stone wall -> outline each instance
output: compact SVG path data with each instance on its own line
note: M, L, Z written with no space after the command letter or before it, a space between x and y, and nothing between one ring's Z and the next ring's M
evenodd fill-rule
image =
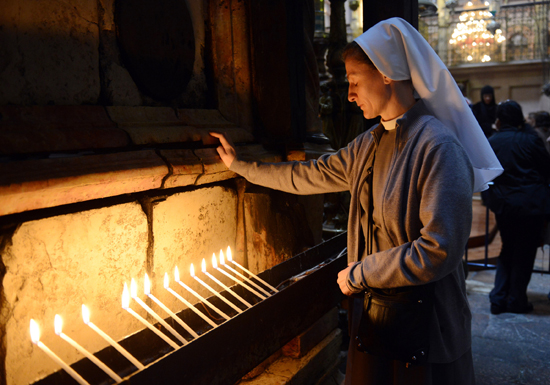
M58 365L32 344L29 335L29 320L34 318L41 327L43 342L69 364L84 357L54 333L53 322L55 314L62 315L65 324L64 332L91 352L96 352L107 346L106 342L90 330L82 321L81 305L86 304L91 311L91 321L117 341L145 327L121 308L122 286L133 278L137 280L139 296L164 318L169 316L143 295L143 280L145 272L150 276L152 294L176 313L186 307L163 287L163 274L168 273L174 290L193 304L199 301L173 282L174 267L178 266L181 280L205 297L212 295L191 278L189 269L192 262L199 277L201 262L204 257L210 272L212 254L231 246L235 259L255 272L262 271L313 245L313 234L309 227L297 228L303 223L306 209L296 198L286 194L249 191L241 201L268 201L275 219L271 221L265 218L266 207L246 208L247 214L241 217L256 223L247 230L248 241L238 241L239 204L238 189L209 185L197 189L70 213L21 222L10 235L5 233L0 252L5 270L3 285L4 296L0 305L5 357L6 384L28 384L59 369ZM132 309L152 322L156 322L133 301ZM287 233L293 230L305 239L296 240ZM276 241L264 239L267 230ZM232 285L228 278L217 276L227 285ZM244 251L236 247L239 242L245 245ZM290 208L278 213L277 206ZM254 221L259 214L264 222Z
M143 94L138 88L121 59L120 50L117 44L116 35L114 0L61 0L57 1L5 0L0 7L0 84L0 104L31 105L67 105L98 104L135 106L140 105L159 105L155 101ZM189 12L195 21L193 25L196 51L192 78L186 92L178 98L178 105L192 104L196 108L205 103L206 81L204 74L205 23L206 1L188 1Z
M323 197L297 197L252 186L228 170L219 159L209 130L223 131L237 144L244 159L281 162L286 155L282 149L266 151L252 134L266 129L261 117L253 116L254 108L252 74L250 35L261 41L265 28L249 31L249 3L238 0L185 1L193 35L194 51L191 77L183 93L169 100L154 99L136 80L119 44L116 0L7 0L0 2L0 192L0 385L28 384L61 369L30 340L29 325L31 317L40 324L43 343L71 365L83 356L54 333L53 322L55 314L63 316L65 333L94 354L108 345L81 321L81 304L89 306L92 322L117 341L145 327L121 308L122 284L136 278L140 297L164 318L168 316L142 293L145 272L151 277L152 293L175 313L186 307L163 289L164 272L172 279L175 265L179 267L181 279L203 296L211 295L189 276L191 262L198 273L203 257L211 267L211 255L231 245L235 259L256 273L271 267L320 242ZM290 122L289 79L278 77L275 86L256 84L256 88L289 105L284 110L264 101L259 116L266 111L284 122ZM285 37L278 34L288 28L280 23L271 51L287 53ZM181 10L181 0L170 0L155 5L168 11L171 4ZM198 300L172 284L172 288L194 304ZM282 55L274 65L286 74L285 59ZM169 37L160 43L170 46L172 35L159 33L156 38ZM148 320L154 320L133 303L132 308ZM271 124L272 131L289 128ZM178 18L168 17L177 27ZM155 43L143 41L154 49Z
M164 273L168 272L172 280L175 266L180 269L182 280L206 297L211 296L190 278L189 269L191 263L200 269L201 259L206 258L210 267L212 253L234 245L236 234L236 192L230 189L214 186L187 193L176 194L154 203L149 218L138 201L22 223L14 233L2 256L6 271L3 282L5 300L2 304L2 323L5 327L6 375L8 384L27 384L60 368L29 340L29 319L34 318L42 328L42 341L69 364L83 357L53 332L54 314L60 314L65 322L64 332L94 353L108 345L82 322L81 305L86 304L90 309L92 322L118 341L144 327L120 307L123 284L133 278L138 282L140 297L145 300L142 287L144 274L149 273L153 294L176 313L185 306L163 288ZM131 307L144 317L148 315L134 303ZM194 304L197 300L184 293L180 293ZM168 317L161 309L150 303L164 317ZM152 222L152 232L148 228L148 221Z

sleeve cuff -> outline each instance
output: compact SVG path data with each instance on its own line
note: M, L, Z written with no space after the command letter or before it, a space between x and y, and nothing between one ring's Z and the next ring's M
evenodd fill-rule
M353 293L360 293L365 289L366 285L366 280L362 276L361 262L356 262L350 269L348 274L348 278L346 284L349 290ZM359 279L356 278L359 276Z

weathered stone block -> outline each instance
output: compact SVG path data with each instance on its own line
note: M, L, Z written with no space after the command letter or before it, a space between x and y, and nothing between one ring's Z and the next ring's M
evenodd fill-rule
M88 0L84 1L37 2L32 0L3 0L0 15L0 42L0 85L0 104L39 105L53 104L66 105L96 104L100 93L98 41L97 12L97 2Z
M174 283L174 267L178 266L181 281L185 283L205 297L212 295L190 276L190 266L192 262L197 276L218 291L223 291L201 272L201 263L204 257L208 272L213 273L211 258L214 252L218 256L220 249L226 250L228 246L234 247L236 235L237 219L236 209L237 205L237 196L235 191L220 187L209 187L174 195L159 203L154 208L153 218L154 244L154 264L152 278L152 293L174 311L180 311L186 307L167 291L163 289L163 278L166 271L170 276L170 287L192 303L199 301L184 290L180 285ZM227 284L227 280L222 279L218 274L213 274Z
M182 149L180 150L161 150L160 153L163 158L171 165L172 171L170 175L164 180L164 188L168 188L192 185L194 185L199 177L203 172L203 166L201 160L194 154L193 150L187 149Z
M0 106L0 154L8 155L17 154L59 152L63 151L72 152L83 150L126 147L130 142L128 135L110 120L104 108L100 106L34 106L30 107L10 106Z
M136 151L111 154L94 155L70 158L43 159L6 163L0 163L0 215L4 215L42 208L50 207L135 192L159 188L164 177L168 172L168 168L159 156L153 151Z
M284 261L314 245L313 236L309 227L304 207L299 203L296 196L256 186L253 186L246 191L244 201L244 218L246 238L246 252L249 269L254 273L261 272Z
M196 182L198 184L205 184L233 178L236 174L228 169L221 160L216 149L209 148L207 149L197 149L194 153L202 162L204 169L204 173L200 176Z
M108 345L105 341L82 322L81 305L86 304L90 310L92 322L116 340L143 328L142 324L121 308L121 295L124 282L130 282L131 277L141 277L145 274L147 241L147 220L139 204L130 203L23 223L16 231L1 257L7 271L2 282L5 298L1 306L1 324L5 326L4 343L6 347L5 365L8 385L25 384L58 370L59 366L30 341L29 322L32 317L41 326L41 341L70 365L83 356L54 333L53 323L55 314L61 314L64 322L63 332L93 353ZM133 303L132 307L145 317Z

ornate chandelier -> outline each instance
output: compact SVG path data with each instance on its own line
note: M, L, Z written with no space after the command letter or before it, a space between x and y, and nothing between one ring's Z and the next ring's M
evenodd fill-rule
M501 29L497 29L492 33L487 28L490 23L494 15L490 12L483 9L478 11L466 11L461 13L459 17L459 22L453 32L449 43L454 49L455 53L462 57L462 60L466 62L488 62L495 59L495 55L498 54L501 44L505 39Z

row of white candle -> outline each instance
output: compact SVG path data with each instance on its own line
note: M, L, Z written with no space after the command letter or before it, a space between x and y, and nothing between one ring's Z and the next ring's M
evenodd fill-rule
M175 330L137 296L137 286L135 281L132 277L129 295L126 282L124 286L122 300L122 307L136 318L173 348L178 350L179 346L175 342L130 308L130 297L136 301L141 307L161 324L183 344L189 342ZM271 294L252 280L254 278L275 292L279 291L236 262L232 260L231 251L228 246L227 253L227 259L239 268L250 275L250 278L245 276L229 266L225 262L223 251L220 250L220 265L232 272L263 293L261 294L245 283L234 276L221 269L218 265L215 254L212 258L212 265L214 269L232 279L262 300ZM121 382L122 378L79 344L62 332L62 318L56 314L54 323L55 333L71 345L104 371L116 382ZM37 323L31 318L30 323L31 340L80 384L85 385L89 384L80 375L40 341L40 331ZM140 370L144 369L144 366L119 344L90 321L89 311L86 306L82 305L83 322L95 331ZM196 339L199 335L194 331L173 312L155 297L151 294L149 276L145 273L144 286L144 294L165 311L188 332ZM197 293L179 279L179 272L176 265L174 273L175 281L226 320L230 317ZM164 274L164 288L166 289L214 328L218 326L190 303L169 287L168 273ZM213 281L250 309L252 305L212 275L206 271L206 263L203 258L202 265L202 272ZM191 276L216 296L239 313L243 311L229 301L202 280L195 275L193 264L191 264L190 269Z

